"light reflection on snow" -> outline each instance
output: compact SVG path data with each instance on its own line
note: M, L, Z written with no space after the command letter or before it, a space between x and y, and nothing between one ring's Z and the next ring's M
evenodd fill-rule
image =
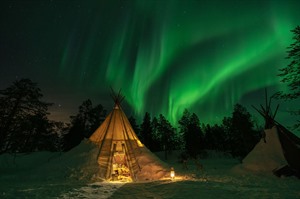
M58 197L59 199L82 198L101 199L109 198L114 192L125 184L127 183L117 182L94 182L96 183L89 184L86 186L80 187L82 188L75 189L66 193L65 193Z
M127 183L121 182L110 182L106 181L91 183L73 178L65 178L65 170L56 170L57 161L48 161L49 154L42 153L29 156L22 156L14 160L12 155L9 161L7 155L0 156L0 171L3 171L0 176L0 198L6 199L23 198L54 198L71 199L87 198L98 199L109 198L113 199L168 198L176 199L187 198L231 198L300 198L300 181L294 177L286 178L279 178L267 173L251 173L245 170L237 171L233 169L240 161L227 157L210 155L207 159L200 159L204 169L199 170L193 161L188 162L188 169L184 169L181 164L176 162L178 156L175 152L168 160L169 164L173 166L176 171L175 179L171 180L170 176L163 179L154 181L134 182ZM31 163L39 161L41 164L43 159L47 167L36 167ZM14 161L19 165L23 166L14 168ZM2 164L7 162L11 164Z

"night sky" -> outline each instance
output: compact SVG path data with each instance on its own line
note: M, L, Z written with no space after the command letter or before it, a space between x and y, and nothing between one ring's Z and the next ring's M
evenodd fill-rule
M67 1L51 0L1 0L0 8L0 89L6 88L19 78L29 78L38 83L46 101L56 103L50 110L50 117L56 120L68 121L69 116L76 113L79 105L89 97L95 105L101 103L109 112L113 105L110 95L110 86L117 90L122 89L122 93L126 96L125 109L128 116L134 115L139 121L147 110L153 116L162 113L175 125L185 108L197 114L202 123L218 123L225 116L230 116L235 103L240 103L245 106L252 112L250 105L264 104L264 89L267 88L270 94L285 89L277 77L278 69L286 66L289 61L284 58L287 56L286 49L291 43L293 34L289 31L300 25L300 1L296 0L180 0L98 0ZM274 101L274 105L281 104L277 119L284 124L292 121L286 111L300 106L299 100L285 103ZM261 117L256 113L256 119Z

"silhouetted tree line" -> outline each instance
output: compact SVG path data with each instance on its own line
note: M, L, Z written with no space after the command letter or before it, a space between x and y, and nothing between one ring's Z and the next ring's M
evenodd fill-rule
M84 101L79 107L79 113L75 116L71 116L71 123L67 124L60 122L52 121L48 119L48 108L53 104L41 101L42 94L36 83L34 83L29 79L23 79L15 81L11 86L3 90L0 90L0 154L5 153L27 153L35 151L41 151L45 150L50 151L67 151L80 143L82 139L87 138L93 133L103 120L106 114L104 108L100 105L93 107L92 102L89 100Z
M41 91L34 82L28 79L22 79L15 82L6 89L0 91L0 153L9 153L28 152L45 150L54 151L68 151L77 145L84 139L89 137L99 126L105 120L106 112L102 105L93 106L91 100L86 100L79 106L77 115L70 117L71 121L70 124L52 121L47 118L47 111L51 103L41 101L42 96ZM231 154L236 157L244 157L254 146L258 141L260 137L260 132L254 128L254 123L249 112L242 105L236 104L232 113L231 117L225 117L221 125L206 125L201 123L197 115L185 109L178 123L178 128L173 127L169 121L161 114L152 118L150 114L146 111L141 125L137 124L134 117L128 118L132 126L144 145L152 151L165 151L165 158L167 158L168 152L178 149L183 149L187 157L195 158L203 153L206 149L226 152Z
M221 125L209 125L201 124L199 118L195 113L191 113L187 110L184 110L182 117L178 122L178 128L177 130L169 124L161 114L158 120L155 116L151 121L150 113L146 113L140 128L140 138L145 145L152 151L167 151L179 149L184 149L186 158L196 158L201 155L205 154L205 150L216 150L228 153L235 157L242 158L250 152L260 138L260 130L254 129L254 122L249 112L241 104L236 104L231 117L225 117Z

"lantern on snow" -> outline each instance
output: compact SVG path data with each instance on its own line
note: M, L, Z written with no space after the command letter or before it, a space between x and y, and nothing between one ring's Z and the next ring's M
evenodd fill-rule
M171 179L173 180L175 177L175 172L173 167L171 167L170 174Z

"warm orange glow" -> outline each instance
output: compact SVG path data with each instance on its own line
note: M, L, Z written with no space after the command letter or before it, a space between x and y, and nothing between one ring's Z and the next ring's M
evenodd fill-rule
M175 172L173 167L171 167L170 175L171 179L174 179L175 177Z
M139 147L143 147L144 146L138 138L137 141Z

